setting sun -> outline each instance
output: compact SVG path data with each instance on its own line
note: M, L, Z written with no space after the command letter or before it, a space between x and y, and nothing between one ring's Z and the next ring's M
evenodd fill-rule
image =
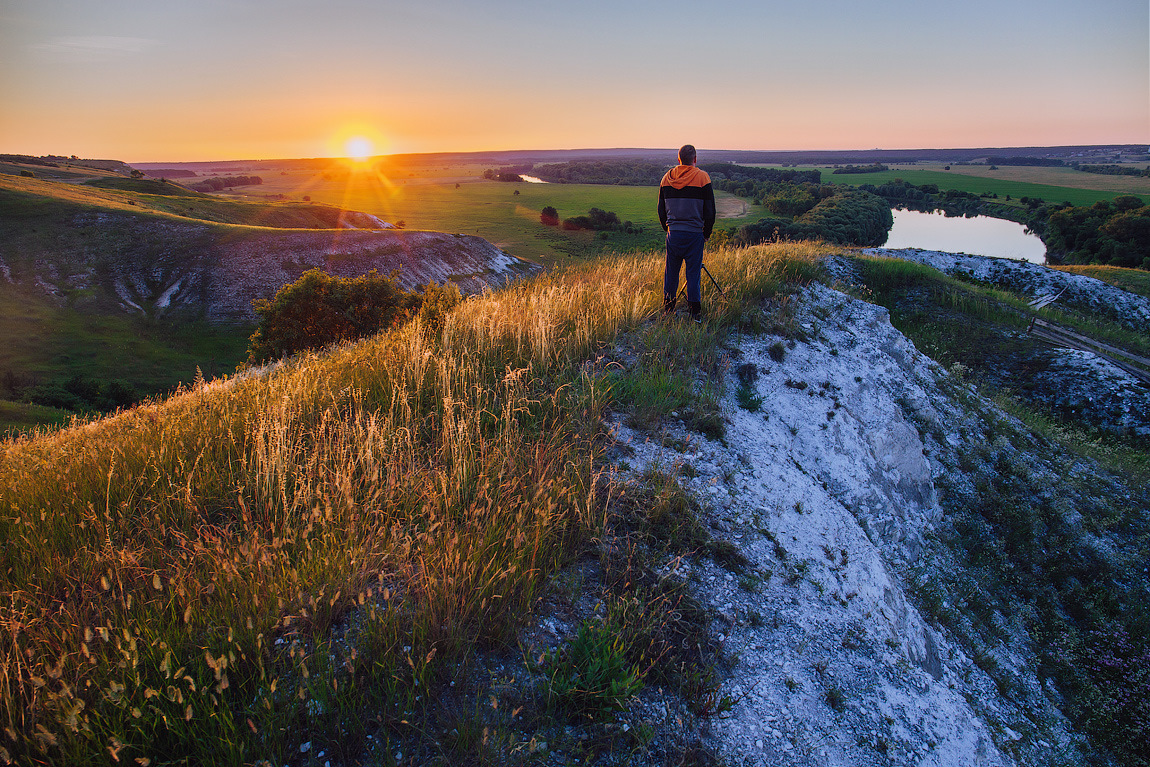
M363 161L372 155L373 145L371 140L363 136L355 136L348 139L345 143L345 148L348 158L359 161Z

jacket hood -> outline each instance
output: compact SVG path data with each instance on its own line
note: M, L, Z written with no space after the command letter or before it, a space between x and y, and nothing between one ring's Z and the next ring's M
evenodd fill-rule
M663 185L669 185L677 189L682 189L689 185L703 186L710 182L709 175L695 166L687 165L678 165L668 171L663 180Z

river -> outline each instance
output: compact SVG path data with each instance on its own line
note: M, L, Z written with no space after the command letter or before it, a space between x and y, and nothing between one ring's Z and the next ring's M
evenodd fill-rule
M892 249L908 248L999 257L1045 264L1046 247L1037 236L1031 233L1020 223L983 216L969 218L944 216L941 212L928 213L893 209L894 224L883 247Z

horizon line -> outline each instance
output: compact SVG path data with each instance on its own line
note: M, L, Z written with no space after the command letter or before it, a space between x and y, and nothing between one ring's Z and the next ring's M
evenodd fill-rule
M1150 154L1150 142L1107 142L1077 144L926 147L827 149L751 149L701 148L697 150L701 155L708 152L782 154L900 152L994 151L1016 149L1030 149L1063 150L1093 148L1146 147ZM569 147L565 148L548 148L461 150L450 150L431 152L398 152L370 156L369 160L402 157L429 157L451 155L493 155L519 153L608 152L677 152L678 147ZM78 158L99 161L119 161L127 164L154 165L166 163L177 164L192 164L323 160L340 160L349 158L343 155L316 155L295 157L223 158L200 160L117 160L113 158ZM70 156L59 154L26 156L42 158Z

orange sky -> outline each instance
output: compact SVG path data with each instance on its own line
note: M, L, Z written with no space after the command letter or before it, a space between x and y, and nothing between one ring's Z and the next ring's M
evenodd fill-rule
M784 4L719 0L706 6L674 0L551 5L515 0L479 4L434 0L411 5L361 0L224 0L93 3L83 0L9 0L0 12L0 152L72 154L142 161L325 156L344 154L342 139L355 131L373 138L378 153L544 148L695 145L719 149L846 149L1144 143L1150 140L1150 15L1145 0L1034 0L971 0L961 5L905 0L852 4L829 0Z

